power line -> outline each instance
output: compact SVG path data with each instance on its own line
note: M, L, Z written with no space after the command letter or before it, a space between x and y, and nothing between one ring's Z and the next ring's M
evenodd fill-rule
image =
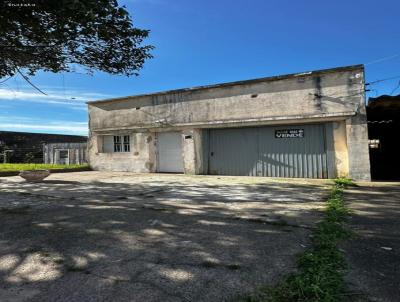
M1 81L0 84L1 84L11 79L13 77L11 76L7 78L6 79Z
M383 57L379 59L374 60L364 64L366 66L374 64L379 63L390 60L395 58L400 57L400 53L397 54L389 56Z
M16 68L17 72L22 76L24 80L28 83L38 91L43 94L47 96L47 94L41 90L36 86L21 72L17 66Z
M378 80L367 83L364 85L371 85L381 82L395 79L400 78L400 75L392 77L391 77Z
M393 94L400 86L400 80L397 85L392 91L390 94L390 95L394 95Z

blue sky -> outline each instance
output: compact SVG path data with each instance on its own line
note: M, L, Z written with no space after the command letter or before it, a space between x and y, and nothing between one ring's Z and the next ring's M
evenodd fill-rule
M86 101L187 87L255 78L356 64L366 64L366 74L367 82L400 75L400 28L398 20L400 1L385 1L355 0L351 1L279 0L207 0L199 1L177 0L120 0L133 15L135 26L151 30L151 37L146 41L157 48L153 51L154 58L147 62L139 77L112 76L102 73L96 73L92 76L83 74L83 69L77 68L75 73L60 74L40 73L30 79L49 96L44 96L36 92L18 76L0 85L0 130L77 134L87 134L87 118ZM390 94L398 85L400 78L372 85L370 95ZM392 94L400 94L400 88Z

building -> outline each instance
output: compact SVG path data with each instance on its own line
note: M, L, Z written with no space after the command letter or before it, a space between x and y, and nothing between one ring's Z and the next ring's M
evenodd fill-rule
M66 165L79 164L83 164L87 163L87 142L83 143L51 143L43 145L43 151L44 163L49 164L61 164Z
M54 142L63 143L67 142L70 143L87 143L87 137L84 136L56 134L36 133L18 132L6 131L0 131L0 162L21 163L44 163L43 149L43 145L49 143L56 143Z
M285 177L330 178L346 176L359 180L370 180L370 171L364 88L364 69L362 65L330 69L176 90L88 102L90 135L88 149L90 166L96 170L147 172L169 172L195 174L239 175Z
M397 140L400 132L400 95L394 96L383 95L376 98L369 98L367 109L369 141L371 165L371 175L374 180L400 180L400 147Z

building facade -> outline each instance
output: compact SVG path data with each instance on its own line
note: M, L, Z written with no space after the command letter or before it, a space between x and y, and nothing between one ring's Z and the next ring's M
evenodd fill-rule
M136 172L169 172L195 174L239 175L260 176L321 178L350 177L357 180L370 180L370 171L364 88L364 69L362 65L358 65L324 70L184 89L175 90L143 95L89 102L89 123L90 133L88 151L90 165L95 170L129 171Z

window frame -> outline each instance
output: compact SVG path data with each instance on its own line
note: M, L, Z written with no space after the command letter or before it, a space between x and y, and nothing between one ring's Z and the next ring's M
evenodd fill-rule
M131 152L131 148L130 143L131 139L129 134L125 134L121 135L113 135L113 141L112 139L113 145L112 147L113 153L127 153Z
M133 138L131 134L107 134L105 135L101 135L101 150L99 145L99 153L106 153L110 154L115 153L131 153L132 149L131 143Z
M114 153L118 153L122 152L122 147L121 136L119 135L114 135L113 138L113 151Z
M69 165L70 163L70 151L69 149L59 148L55 148L54 151L53 159L53 163L58 164L62 164L61 161L61 159L65 160L63 164ZM61 153L65 151L67 156L64 158L61 158Z
M121 136L122 138L122 149L123 151L121 152L130 152L130 135L123 135Z

